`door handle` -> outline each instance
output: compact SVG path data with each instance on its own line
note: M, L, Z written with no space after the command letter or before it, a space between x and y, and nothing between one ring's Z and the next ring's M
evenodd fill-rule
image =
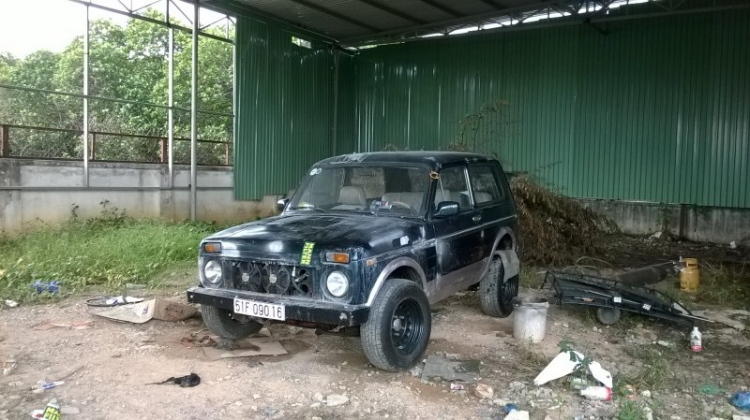
M472 219L474 222L478 222L481 221L482 217L482 216L478 214L478 215L473 216Z

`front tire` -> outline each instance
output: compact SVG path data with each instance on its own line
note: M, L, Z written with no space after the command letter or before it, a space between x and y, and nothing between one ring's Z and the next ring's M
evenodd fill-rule
M427 297L418 285L412 281L401 279L391 279L386 282L371 306L368 320L361 328L361 341L364 352L369 361L378 368L389 371L406 370L414 366L423 354L427 346L431 331L431 313Z
M484 313L490 316L503 318L509 316L513 310L512 300L518 295L519 285L519 278L517 275L504 282L504 270L501 258L496 258L491 262L487 273L482 279L480 283L480 301L481 307Z
M247 318L243 316L244 319L236 319L231 311L217 308L212 306L201 305L201 314L205 324L212 333L224 339L235 340L241 339L258 332L262 329L263 324Z

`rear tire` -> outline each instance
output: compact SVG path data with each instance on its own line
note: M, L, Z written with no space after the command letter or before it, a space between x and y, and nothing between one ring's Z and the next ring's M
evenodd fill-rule
M369 361L378 368L389 371L406 370L414 366L424 353L429 340L431 329L431 315L429 303L427 297L418 285L412 281L401 279L391 279L386 282L371 306L368 320L361 328L361 341L364 352Z
M500 258L493 259L487 272L480 282L479 292L481 308L485 314L495 317L507 317L512 313L513 309L512 300L518 295L519 283L519 278L517 275L503 282L504 274L504 269Z
M235 319L234 314L230 311L206 305L201 305L201 314L205 324L212 333L224 339L235 340L241 339L258 332L263 328L263 324L242 316L246 319Z

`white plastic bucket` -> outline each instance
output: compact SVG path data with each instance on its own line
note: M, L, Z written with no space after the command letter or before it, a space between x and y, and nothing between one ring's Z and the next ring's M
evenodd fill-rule
M513 329L514 337L520 341L530 341L534 343L539 343L545 338L547 314L549 304L546 299L531 297L520 297L513 300L514 310L514 322Z

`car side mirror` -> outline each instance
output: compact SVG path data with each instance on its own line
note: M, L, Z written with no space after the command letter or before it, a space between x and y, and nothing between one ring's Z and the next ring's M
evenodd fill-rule
M457 215L460 210L459 203L454 201L444 201L439 203L434 216L438 218L443 218Z
M282 212L286 206L288 204L289 200L288 198L284 198L279 200L276 202L276 207L279 212Z

